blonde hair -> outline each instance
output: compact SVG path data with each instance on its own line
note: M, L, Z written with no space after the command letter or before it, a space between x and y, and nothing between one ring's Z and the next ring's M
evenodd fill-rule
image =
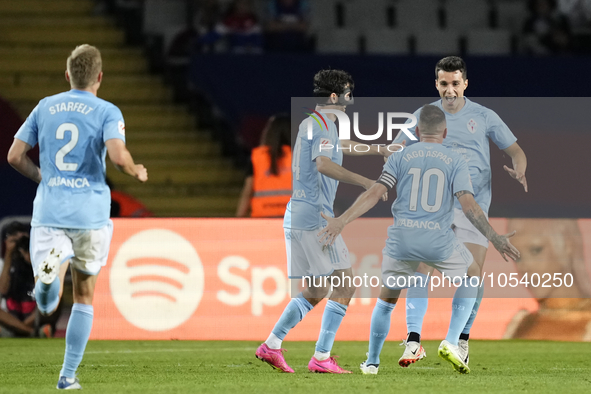
M102 61L100 51L95 47L87 44L83 44L75 48L67 60L67 68L72 86L78 88L87 88L96 82L102 69Z

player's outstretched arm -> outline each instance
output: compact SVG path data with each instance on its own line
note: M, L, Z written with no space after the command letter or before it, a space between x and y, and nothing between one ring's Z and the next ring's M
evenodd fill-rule
M27 155L27 153L32 147L23 141L15 138L9 150L7 158L8 163L20 173L38 183L40 183L42 178L40 168L36 165L33 162Z
M520 258L520 252L510 243L509 238L515 235L515 231L509 234L503 235L499 235L490 225L484 213L480 207L476 202L472 194L467 191L461 191L455 194L462 207L463 212L473 225L490 241L505 260L508 261L506 256L509 256L511 259L516 260Z
M316 158L316 166L318 171L322 174L339 181L363 187L368 190L373 184L375 182L361 175L354 173L335 163L327 157L320 156Z
M525 192L528 192L528 188L526 179L525 174L527 166L527 159L525 154L521 147L516 143L514 143L503 151L512 158L513 167L512 169L505 165L504 170L508 172L511 177L515 179L523 185Z
M148 178L147 169L141 164L135 164L131 155L127 149L124 142L118 138L113 138L106 141L105 143L109 157L118 170L133 177L141 182L146 182Z
M352 206L337 218L330 218L321 213L322 217L327 220L327 226L320 231L318 235L321 236L320 242L323 242L327 245L332 245L337 237L342 231L345 225L359 217L374 207L379 200L388 191L387 187L380 183L374 183L372 187L360 195Z

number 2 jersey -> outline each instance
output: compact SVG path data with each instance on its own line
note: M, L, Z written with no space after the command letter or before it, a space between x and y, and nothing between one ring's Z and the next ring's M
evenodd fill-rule
M110 190L106 183L106 141L115 138L125 141L125 129L124 120L120 110L114 105L88 92L75 89L42 99L18 131L14 137L33 147L39 143L39 151L42 180L38 186L33 208L32 227L42 226L73 229L98 229L107 225L110 213Z
M461 191L473 192L466 162L463 158L441 144L418 142L398 153L394 153L388 158L381 176L378 181L390 189L396 186L397 198L391 208L395 223L388 228L388 236L384 253L393 258L406 261L440 262L446 260L453 253L453 240L455 235L451 227L454 216L453 210L455 194Z

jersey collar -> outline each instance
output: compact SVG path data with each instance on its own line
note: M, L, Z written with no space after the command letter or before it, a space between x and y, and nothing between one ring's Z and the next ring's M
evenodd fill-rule
M446 116L454 117L459 116L461 116L466 110L469 106L471 106L472 101L467 98L469 97L464 96L463 98L465 99L465 103L461 110L458 112L454 114L449 113L444 109L443 104L443 99L440 99L439 102L441 108L444 112Z
M76 89L72 89L68 92L73 93L74 93L86 95L90 95L94 96L93 93L86 91Z

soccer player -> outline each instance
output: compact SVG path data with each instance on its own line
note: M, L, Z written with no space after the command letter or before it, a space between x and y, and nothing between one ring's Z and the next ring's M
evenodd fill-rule
M383 286L372 315L371 330L368 358L360 367L363 374L377 374L379 366L379 355L390 328L390 316L402 289L414 285L415 271L421 261L437 269L459 286L452 301L452 317L447 335L439 347L439 355L451 363L459 373L469 373L469 369L460 354L458 346L459 336L469 317L477 294L478 278L466 277L467 269L473 261L471 253L455 236L452 230L454 196L456 196L468 220L490 241L505 259L505 255L517 260L519 253L508 240L514 233L502 237L493 230L479 205L475 202L466 162L463 158L441 144L447 134L445 115L442 110L432 105L425 105L422 109L415 134L421 141L399 153L395 153L388 158L381 176L371 188L362 194L352 206L338 218L323 216L329 224L319 233L322 241L332 245L346 225L372 208L381 196L396 185L397 198L392 207L394 222L388 229L388 238L383 252L382 269Z
M96 97L103 78L101 54L97 48L86 44L75 48L67 60L66 80L70 82L71 90L41 100L18 131L8 154L8 162L19 172L39 184L34 202L31 235L31 257L35 281L35 295L39 311L49 315L58 305L68 264L72 265L73 295L74 302L66 333L66 347L63 366L59 374L58 389L82 389L75 374L83 356L93 322L93 295L98 273L106 263L112 234L112 223L109 218L110 206L110 192L106 182L106 152L118 169L141 182L147 181L147 170L142 164L135 164L125 145L125 126L121 111L114 105ZM27 155L28 151L39 143L40 167L36 166Z
M487 216L491 200L491 175L489 139L512 158L513 168L503 166L510 176L522 184L527 193L528 188L525 175L527 164L526 156L516 141L515 136L495 112L464 97L464 92L468 85L466 64L461 58L453 56L441 59L436 66L436 87L442 99L432 103L443 110L446 116L448 131L448 135L443 144L464 158L467 163L474 191L474 198ZM399 362L402 367L406 367L424 357L426 353L420 344L420 337L423 319L428 307L428 295L427 286L433 268L421 263L416 274L424 278L423 285L409 288L406 299L407 331L406 348ZM481 276L489 242L466 217L462 211L460 204L456 201L454 211L453 229L457 237L470 251L474 258L474 263L468 270L469 276ZM462 331L459 343L465 362L469 362L469 351L468 344L469 334L483 297L484 286L478 288L478 295L469 319ZM399 133L394 143L406 142L407 147L415 142L403 133ZM419 118L421 109L415 111L415 116Z
M327 295L329 288L321 277L339 276L349 277L353 274L347 248L341 236L334 246L326 247L320 244L317 234L325 223L319 215L322 211L327 217L333 217L333 205L339 181L361 186L368 189L374 184L372 180L342 168L343 151L354 154L355 142L339 140L334 114L320 114L321 109L345 111L346 106L352 102L353 79L347 72L339 70L321 70L314 76L314 94L319 103L315 111L322 119L321 125L312 121L312 139L308 140L308 126L310 118L305 119L300 125L294 149L292 162L293 192L284 217L284 224L289 278L317 278L307 281L307 287L287 305L268 338L256 351L256 357L281 371L291 373L295 372L286 362L282 353L281 344L288 332ZM335 288L325 307L321 328L314 355L308 365L310 371L325 373L352 373L338 366L336 359L330 355L336 334L355 290L349 283ZM387 149L373 147L367 154L388 155Z

